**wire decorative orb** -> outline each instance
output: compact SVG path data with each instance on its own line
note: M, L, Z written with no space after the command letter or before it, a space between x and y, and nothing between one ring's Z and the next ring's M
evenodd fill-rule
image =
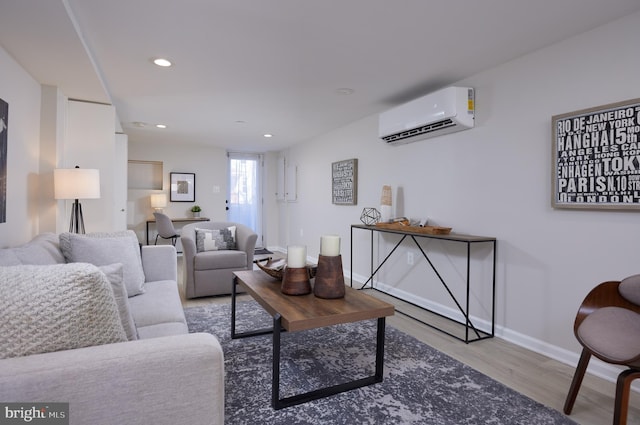
M364 208L360 217L361 222L366 225L374 225L380 221L381 217L381 213L375 208Z

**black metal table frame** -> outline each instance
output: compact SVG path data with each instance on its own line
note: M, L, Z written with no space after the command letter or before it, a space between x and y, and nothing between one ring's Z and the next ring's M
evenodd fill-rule
M276 410L297 405L322 398L381 382L383 381L384 347L386 321L384 316L377 319L375 371L374 375L367 377L331 386L284 398L280 398L280 373L281 333L287 331L282 326L280 314L274 314L273 319L273 328L268 328L236 333L236 301L238 278L234 276L232 288L231 311L231 338L236 339L267 334L273 334L272 389L272 407Z
M374 226L351 225L351 263L350 267L351 279L351 284L353 288L353 229L369 230L371 234L370 265L370 276L359 289L364 289L369 282L371 282L370 289L375 290L448 320L465 326L465 334L464 339L458 336L396 308L396 312L400 313L434 329L467 343L495 337L495 308L496 286L496 238L480 237L465 235L437 235L409 232L392 229L387 229ZM460 312L464 316L465 322L460 321L393 295L374 287L373 280L375 275L407 237L411 238L439 280L446 290ZM491 333L478 329L472 322L469 314L470 284L470 269L471 245L479 243L492 243L493 256L492 289L491 324ZM466 301L464 309L438 271L425 251L416 239L416 236L425 238L467 243L466 274ZM374 270L374 241L373 235L374 231L401 235L402 237ZM476 337L470 340L469 335L471 329Z

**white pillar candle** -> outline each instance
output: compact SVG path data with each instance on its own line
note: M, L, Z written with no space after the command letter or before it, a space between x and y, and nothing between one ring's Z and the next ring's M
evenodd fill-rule
M321 237L320 255L327 256L336 256L340 255L340 237L337 235L325 235Z
M292 268L302 268L306 266L306 246L288 246L287 253L287 267Z

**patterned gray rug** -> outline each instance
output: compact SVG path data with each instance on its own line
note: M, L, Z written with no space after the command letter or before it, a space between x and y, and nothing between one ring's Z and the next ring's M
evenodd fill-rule
M226 382L225 424L413 424L453 425L474 424L511 425L576 424L559 412L541 405L448 356L387 325L386 332L384 382L323 399L276 411L271 408L271 366L272 356L271 335L266 335L235 340L230 340L230 304L189 308L185 310L190 332L208 332L217 336L224 350ZM281 398L373 374L375 354L375 320L300 332L282 334L281 372ZM237 332L271 326L271 319L255 301L238 302Z

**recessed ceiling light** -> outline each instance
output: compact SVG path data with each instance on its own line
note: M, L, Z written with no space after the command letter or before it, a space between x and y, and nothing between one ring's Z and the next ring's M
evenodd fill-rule
M262 135L266 138L270 138L274 136L271 134L267 134L269 133Z
M160 129L166 129L167 127L167 125L163 124L156 124L156 127Z
M172 66L172 62L167 59L163 58L157 58L153 60L153 62L154 64L161 67L168 67Z
M354 90L350 88L339 88L335 90L335 93L339 95L350 95L354 93Z
M142 128L146 126L146 123L137 121L136 122L132 122L132 125L135 127Z

